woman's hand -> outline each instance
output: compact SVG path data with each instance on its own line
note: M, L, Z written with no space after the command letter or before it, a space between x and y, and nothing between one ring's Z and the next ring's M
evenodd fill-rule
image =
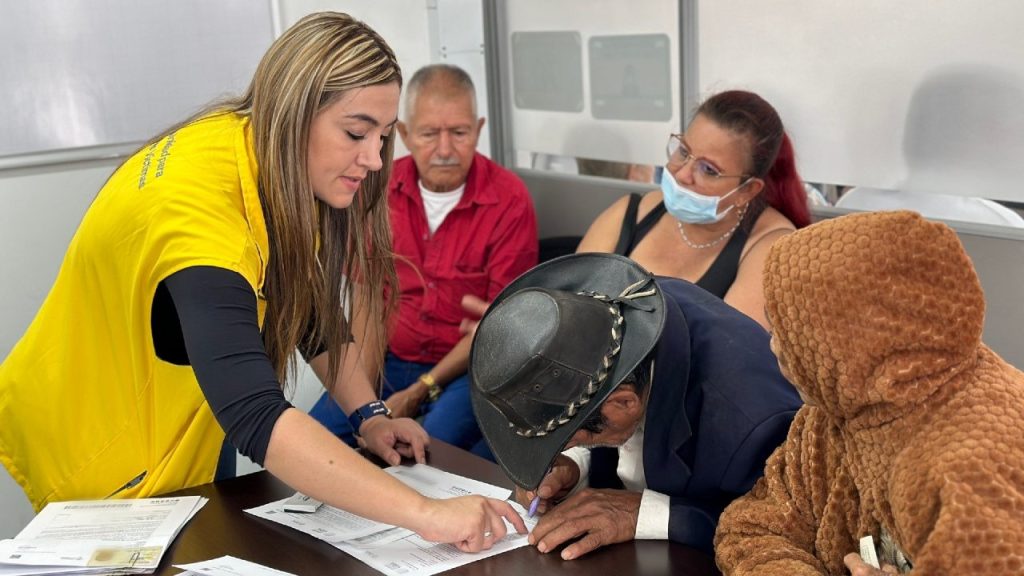
M529 508L534 498L539 495L541 499L536 512L542 514L546 512L557 502L564 498L579 482L580 472L578 465L570 458L560 454L555 460L549 472L542 480L536 491L527 491L517 487L515 494L516 501L524 507Z
M424 429L416 422L408 418L401 418L393 419L382 416L377 416L363 422L359 430L361 442L365 447L391 465L399 465L403 457L408 458L414 458L417 463L426 463L425 449L429 442L429 437Z
M526 534L527 530L524 522L508 502L479 496L464 496L455 498L441 500L433 499L429 500L425 512L420 515L422 520L421 525L409 527L427 541L451 543L464 552L476 552L489 548L506 535L507 531L503 518L508 520L520 534Z
M390 395L385 402L394 418L414 418L418 416L420 407L428 396L429 392L425 384L418 380L409 386Z

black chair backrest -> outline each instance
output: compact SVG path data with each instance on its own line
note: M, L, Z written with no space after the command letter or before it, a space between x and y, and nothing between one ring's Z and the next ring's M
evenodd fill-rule
M574 253L583 236L558 236L554 237L543 238L539 240L539 263L548 261L557 257Z

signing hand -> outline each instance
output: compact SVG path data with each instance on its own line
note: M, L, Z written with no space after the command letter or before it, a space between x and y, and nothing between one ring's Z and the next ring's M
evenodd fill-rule
M559 455L555 459L550 471L542 480L536 491L527 491L517 487L515 494L516 501L524 507L529 508L534 497L539 495L541 499L536 512L543 515L557 502L566 496L579 482L580 472L578 465L567 456Z
M570 540L582 537L562 551L561 557L566 560L575 559L603 545L634 540L642 493L619 490L605 490L585 489L569 498L543 516L529 537L529 542L537 547L538 551L546 553Z
M417 463L426 463L425 448L429 443L429 437L423 428L416 422L408 418L391 419L381 416L377 416L363 422L359 429L362 444L371 451L391 465L397 465L401 463L402 457L414 458Z
M428 389L424 383L417 381L404 389L396 392L392 394L387 398L386 403L394 418L414 418L419 415L419 411L421 404L425 401L428 396Z
M508 502L477 496L465 496L440 500L428 500L429 511L422 515L424 526L412 527L421 537L429 541L451 543L464 552L476 552L489 548L506 535L507 531L503 518L507 519L515 528L518 533L525 534L527 530L523 520Z
M862 557L856 553L849 553L844 558L844 563L849 570L852 576L883 576L889 574L897 574L899 573L896 567L889 564L882 563L882 569L877 569L863 561Z

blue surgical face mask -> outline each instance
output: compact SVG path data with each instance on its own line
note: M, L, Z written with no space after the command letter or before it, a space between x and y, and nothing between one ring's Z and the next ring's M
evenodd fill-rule
M721 200L727 197L747 183L746 181L722 196L711 196L700 194L678 184L669 169L662 169L661 184L664 203L668 212L679 221L694 224L707 224L719 222L735 207L731 206L724 211L718 214L718 207Z

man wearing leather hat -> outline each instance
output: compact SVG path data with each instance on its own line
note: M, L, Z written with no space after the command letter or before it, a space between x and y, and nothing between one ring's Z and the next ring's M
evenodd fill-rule
M497 296L478 325L470 356L471 400L482 431L500 466L519 487L517 498L525 507L537 496L542 517L529 539L543 553L578 538L560 553L564 559L573 559L603 545L635 539L670 539L710 553L718 516L729 502L748 491L762 474L766 458L785 439L791 420L801 403L797 392L780 374L765 331L756 322L690 282L654 276L632 261L618 255L591 253L566 256L541 264L519 277Z

